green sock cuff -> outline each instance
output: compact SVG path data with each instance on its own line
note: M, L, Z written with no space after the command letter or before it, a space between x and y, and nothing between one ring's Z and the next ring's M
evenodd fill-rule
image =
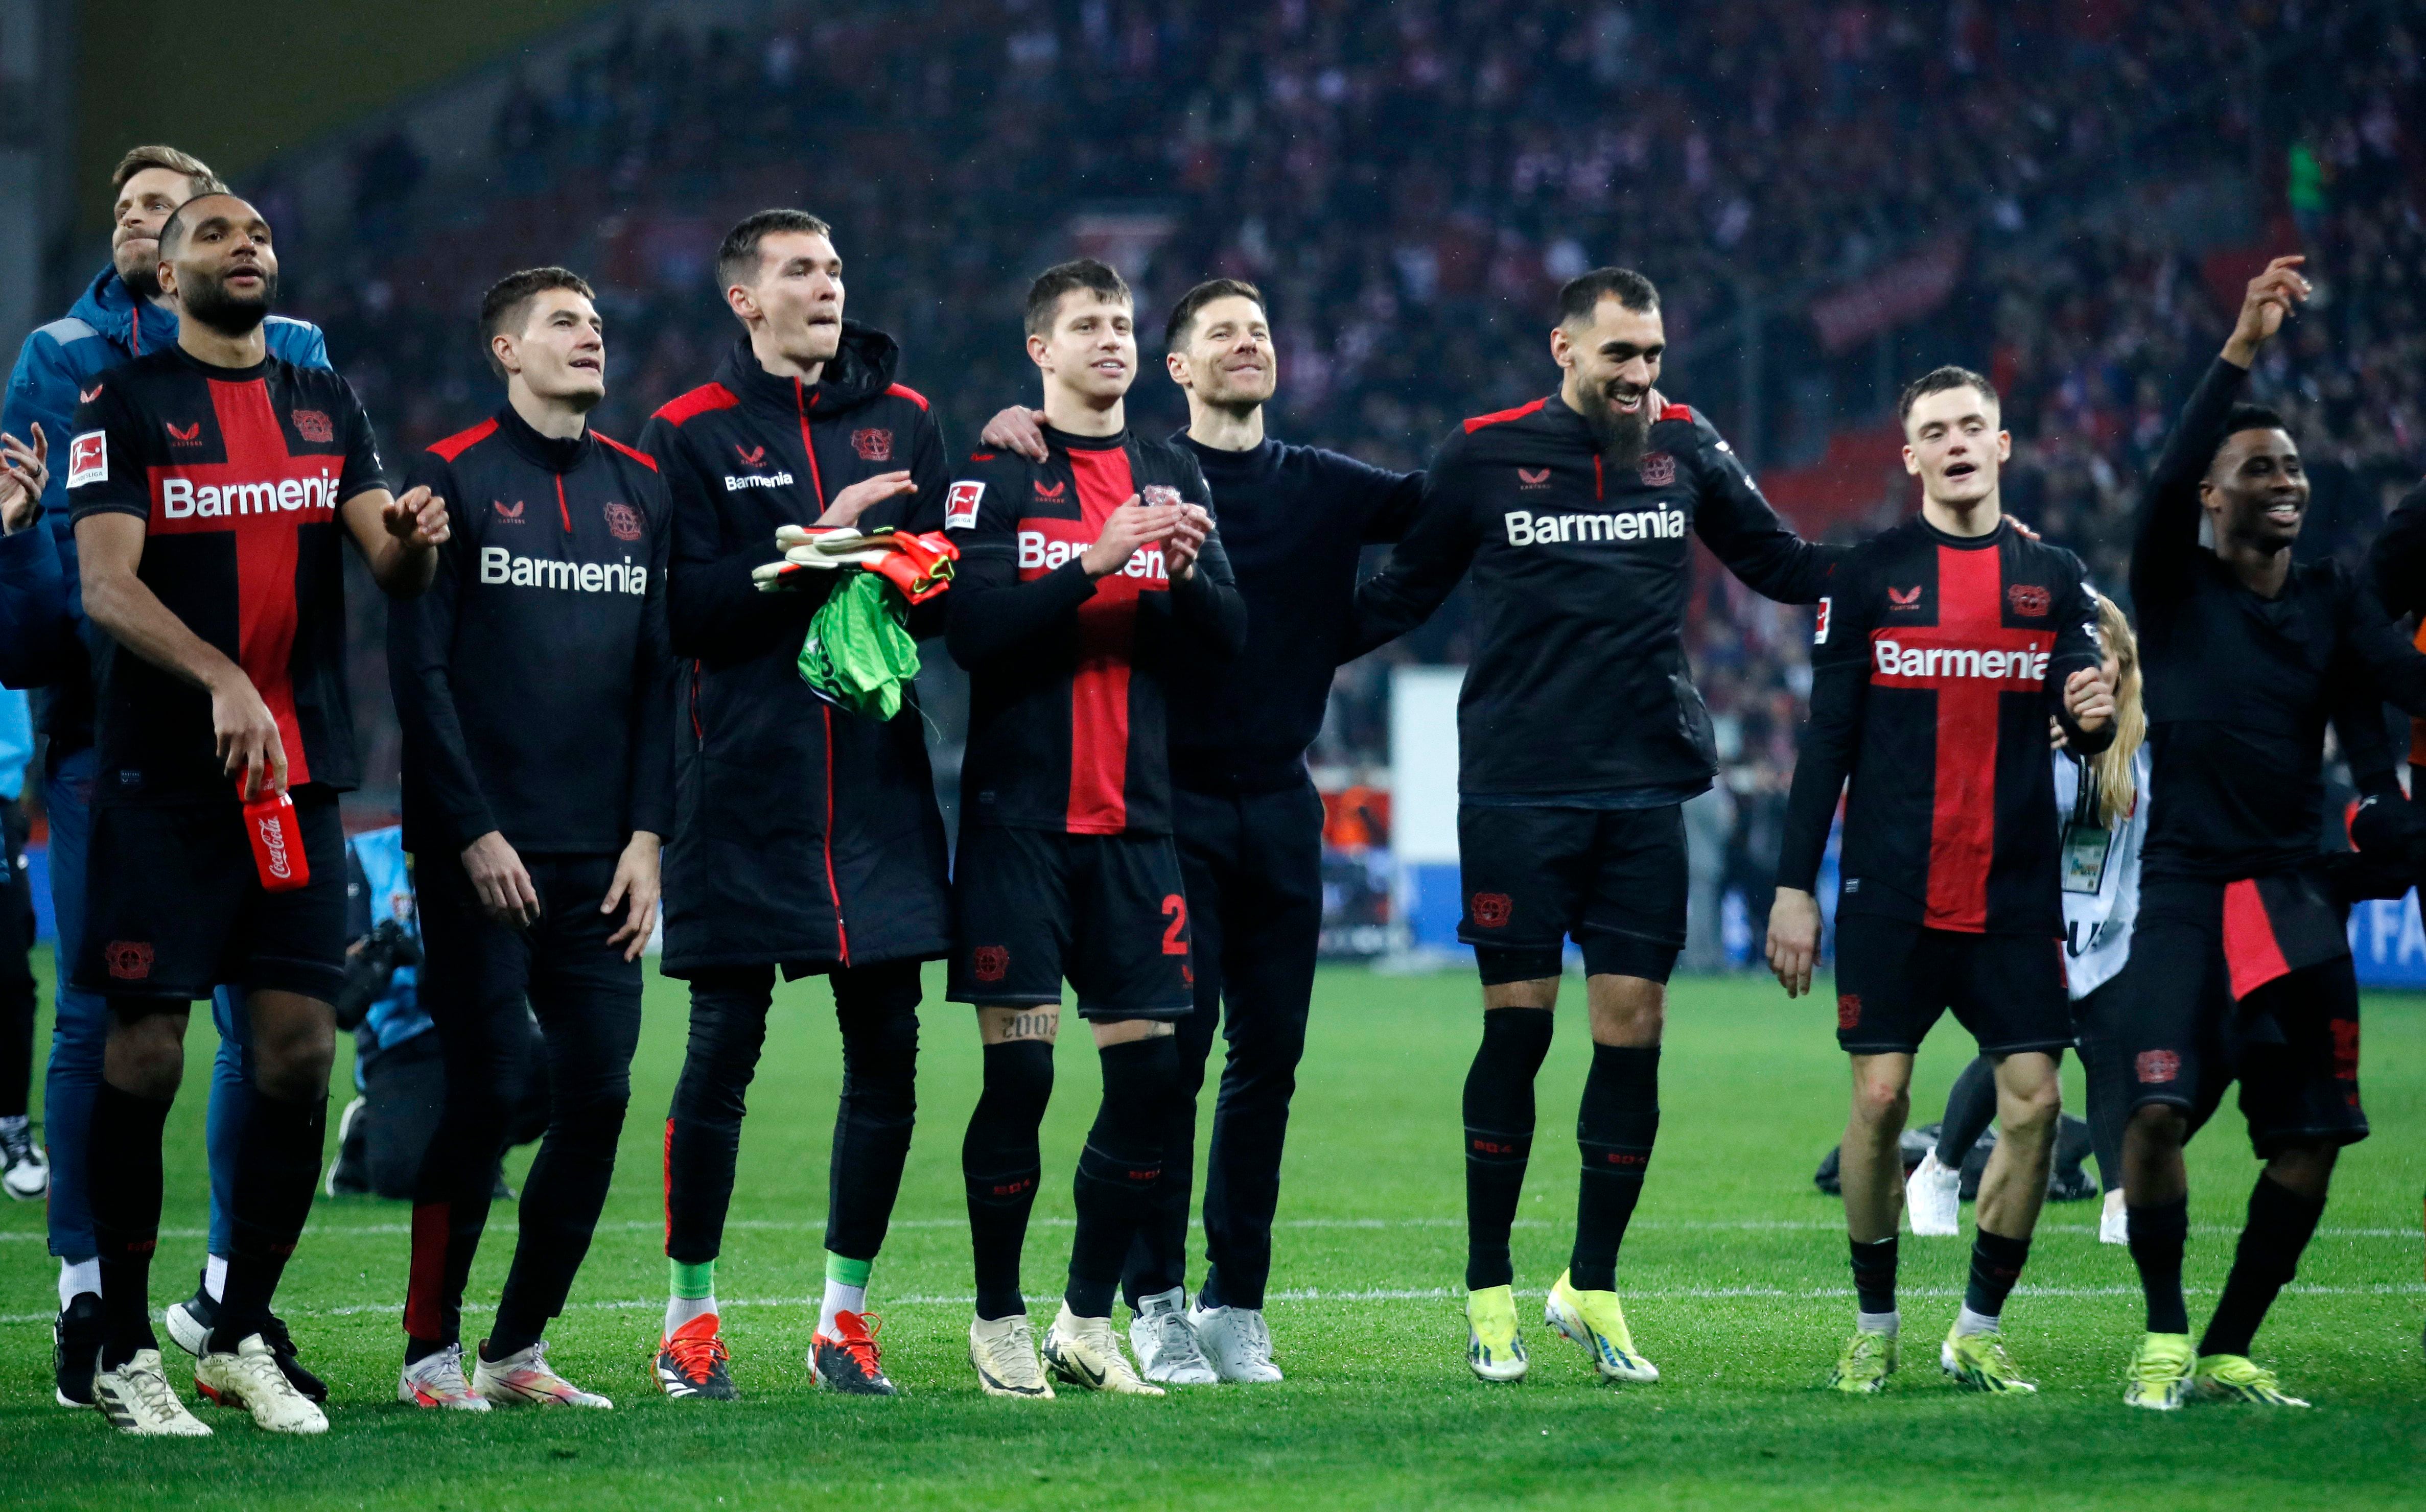
M695 1263L687 1263L669 1258L671 1294L676 1298L687 1300L705 1299L713 1296L716 1262L712 1260Z
M825 1279L837 1284L863 1289L866 1288L872 1270L872 1261L851 1259L828 1251L825 1260Z

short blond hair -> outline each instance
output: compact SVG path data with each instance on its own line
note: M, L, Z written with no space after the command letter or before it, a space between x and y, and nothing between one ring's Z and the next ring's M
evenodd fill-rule
M187 153L167 145L143 145L130 149L121 158L114 170L111 181L113 191L122 190L128 182L138 173L154 169L179 173L188 180L192 197L229 193L228 186L206 163Z

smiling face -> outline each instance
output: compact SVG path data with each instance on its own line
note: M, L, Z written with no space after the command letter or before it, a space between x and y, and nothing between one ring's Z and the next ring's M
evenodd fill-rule
M1028 351L1049 384L1099 409L1122 398L1135 378L1138 354L1132 303L1083 287L1061 294L1049 331L1027 337Z
M256 329L273 306L277 291L277 261L267 223L251 204L231 194L210 194L187 201L162 229L159 267L162 291L177 299L182 315L227 336L242 336Z
M1630 465L1642 456L1652 420L1650 406L1664 355L1664 324L1658 307L1635 311L1611 295L1597 301L1589 321L1572 319L1552 329L1551 352L1564 372L1561 397L1591 426L1605 453L1621 465Z
M802 367L814 367L833 359L839 349L844 303L842 261L827 234L810 232L772 232L762 237L754 282L735 284L725 292L730 307L757 334L760 330L781 356Z
M2219 550L2230 543L2270 554L2289 549L2300 534L2310 497L2310 484L2292 437L2280 428L2254 428L2235 432L2224 439L2200 486L2201 500L2212 523L2213 539Z
M541 291L526 301L518 330L500 331L492 341L492 349L512 383L519 383L538 398L567 403L585 412L602 400L606 394L603 323L590 299L573 289L553 288Z
M1209 301L1194 314L1185 346L1168 356L1167 364L1173 381L1207 404L1244 410L1270 400L1276 387L1277 362L1268 315L1258 302L1241 296L1230 296Z
M113 208L112 251L114 271L140 298L148 300L158 297L158 233L170 214L192 196L192 182L186 174L166 168L147 168L130 177L119 193Z
M1999 427L1999 409L1996 396L1965 382L1916 397L1905 416L1903 458L1909 474L1920 478L1925 496L1933 502L1962 509L1997 494L2001 463L2011 456L2011 436Z

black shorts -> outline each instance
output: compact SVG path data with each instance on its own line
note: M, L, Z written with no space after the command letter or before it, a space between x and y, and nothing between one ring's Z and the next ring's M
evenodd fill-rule
M2193 1134L2209 1118L2236 1080L2253 1150L2263 1160L2294 1144L2352 1145L2369 1134L2358 1090L2359 1002L2353 960L2346 955L2289 972L2234 1002L2224 944L2222 884L2195 882L2145 882L2126 971L2118 1048L2130 1108L2161 1103L2186 1110Z
M219 983L253 990L283 990L332 1003L345 979L347 860L337 796L325 788L308 786L293 794L311 879L303 889L272 893L262 887L239 805L235 803L95 805L88 862L86 925L73 985L121 1001L154 1000L162 1009L209 997Z
M1081 1018L1177 1020L1194 1010L1188 910L1174 843L1168 835L1089 835L970 824L962 828L952 878L958 926L948 976L948 999L990 1007L1061 1003L1064 978L1076 992Z
M1458 821L1464 909L1457 937L1475 947L1484 985L1558 976L1568 936L1581 948L1588 974L1622 974L1665 983L1685 940L1689 865L1680 805L1626 811L1461 805Z
M1942 1013L1949 1009L1973 1037L1981 1054L2059 1053L2075 1042L2075 1022L2064 983L2061 941L2051 937L1960 932L1840 909L1836 919L1836 963L1839 1047L1852 1054L1914 1054Z

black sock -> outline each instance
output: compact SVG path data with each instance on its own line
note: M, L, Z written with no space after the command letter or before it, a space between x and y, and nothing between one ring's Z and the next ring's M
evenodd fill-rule
M1535 1123L1534 1078L1547 1053L1554 1028L1551 1009L1495 1008L1484 1011L1482 1038L1464 1084L1463 1108L1464 1129L1468 1239L1466 1285L1469 1291L1512 1283L1509 1241L1526 1171Z
M1968 1153L1997 1117L1997 1096L1993 1060L1981 1054L1965 1067L1950 1088L1935 1152L1940 1165L1959 1171Z
M1077 1164L1075 1193L1076 1226L1064 1299L1074 1315L1108 1318L1125 1261L1160 1179L1165 1128L1180 1074L1177 1037L1169 1034L1102 1047L1103 1101Z
M2011 1238L1979 1227L1976 1231L1964 1307L1982 1317L1997 1318L2027 1262L2030 1241L2027 1238Z
M157 1347L148 1308L148 1276L156 1243L163 1196L162 1135L170 1102L151 1101L121 1090L104 1079L96 1089L87 1147L90 1207L102 1280L104 1333L103 1368L116 1369L140 1349Z
M230 1197L231 1253L219 1308L208 1349L232 1353L246 1337L268 1327L272 1296L307 1219L317 1182L326 1116L325 1095L291 1102L270 1098L256 1086L242 1133L237 1167Z
M2247 1355L2256 1331L2280 1290L2293 1279L2299 1259L2311 1239L2324 1209L2324 1202L2297 1194L2261 1172L2249 1199L2247 1223L2239 1239L2234 1264L2198 1350L2199 1355Z
M1025 1312L1019 1276L1024 1239L1041 1177L1038 1129L1050 1098L1054 1075L1053 1046L1040 1041L1024 1040L984 1047L983 1089L964 1137L962 1159L974 1254L978 1317L991 1321Z
M2146 1331L2154 1333L2187 1334L2188 1318L2181 1279L2187 1239L2187 1196L2169 1202L2148 1206L2131 1205L2127 1208L2129 1250L2141 1277L2146 1306Z
M1659 1048L1596 1045L1578 1111L1577 1136L1581 1159L1576 1237L1570 1263L1570 1284L1579 1290L1613 1291L1616 1258L1641 1193L1658 1127L1658 1078Z
M1882 1314L1897 1311L1898 1236L1892 1235L1875 1242L1850 1241L1850 1253L1859 1312Z

